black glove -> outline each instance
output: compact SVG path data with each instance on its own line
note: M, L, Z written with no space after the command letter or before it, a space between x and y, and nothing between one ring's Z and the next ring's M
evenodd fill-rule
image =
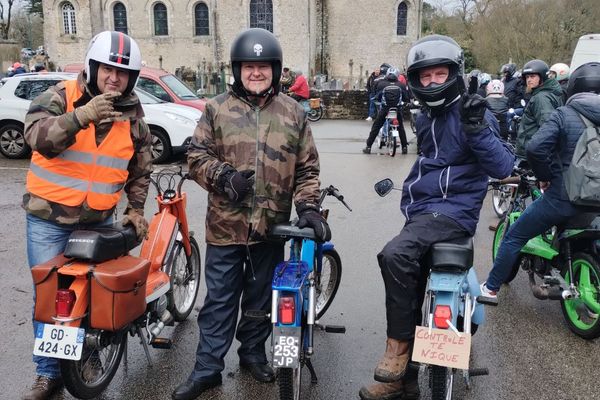
M487 128L489 125L484 117L487 106L487 101L482 96L475 94L464 94L460 107L460 117L465 133L472 135L476 134Z
M241 202L252 188L254 181L254 171L250 170L246 170L239 172L230 166L228 169L223 172L219 178L219 186L221 187L221 191L227 195L230 201L236 203Z
M331 240L331 231L327 222L321 214L317 205L308 203L300 203L297 207L297 212L299 219L297 226L300 228L309 227L313 229L315 234L316 240L320 242L325 242Z

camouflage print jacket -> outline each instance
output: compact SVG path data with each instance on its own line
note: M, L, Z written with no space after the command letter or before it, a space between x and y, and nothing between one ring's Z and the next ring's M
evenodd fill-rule
M298 103L290 97L281 94L268 99L264 106L257 107L230 92L217 96L209 101L195 131L188 154L188 162L191 176L208 192L208 207L206 219L206 242L215 245L243 244L265 240L269 228L274 224L289 221L293 200L296 205L302 202L317 203L319 195L319 159L311 131L306 119L304 111ZM239 171L248 170L256 171L253 191L241 203L233 204L218 186L219 176L228 164Z
M81 127L73 112L66 113L66 96L64 83L60 82L33 100L25 119L25 139L32 149L50 160L75 143L75 138ZM132 208L143 214L143 208L146 200L149 184L149 177L136 178L144 175L152 170L151 145L151 137L148 126L143 120L144 113L137 95L132 94L115 102L115 110L123 113L122 119L129 119L131 123L131 133L135 153L128 166L129 177L125 189L128 200L127 209ZM102 211L92 209L85 203L80 206L72 207L48 201L27 192L23 197L23 208L29 213L43 219L63 224L85 224L103 221L113 213L114 209ZM83 74L80 74L77 79L83 94L75 106L83 105L91 98ZM96 125L96 140L99 145L113 126L111 122Z

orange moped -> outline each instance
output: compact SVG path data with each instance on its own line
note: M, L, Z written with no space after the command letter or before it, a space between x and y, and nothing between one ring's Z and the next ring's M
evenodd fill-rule
M60 368L65 387L75 397L89 399L97 396L109 385L119 366L130 335L139 337L150 363L149 345L158 348L171 348L171 340L157 336L166 325L185 320L193 309L199 289L201 263L199 246L189 229L186 213L186 194L180 190L187 177L179 166L178 170L165 169L150 177L157 191L158 211L150 221L148 237L143 240L139 256L130 255L129 251L140 244L131 225L124 226L119 222L105 228L75 231L70 236L65 252L45 263L32 268L36 297L33 317L40 322L35 337L34 354L60 359Z

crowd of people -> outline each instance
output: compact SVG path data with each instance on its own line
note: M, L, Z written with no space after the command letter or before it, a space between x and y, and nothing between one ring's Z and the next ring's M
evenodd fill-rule
M408 368L416 325L420 324L426 272L420 262L433 243L474 235L489 179L510 176L516 158L528 158L545 191L511 227L501 245L489 277L480 285L484 296L495 300L505 273L526 240L582 211L566 199L561 170L570 163L575 142L586 128L579 114L600 125L600 63L586 63L571 74L564 65L549 66L537 58L526 63L519 74L514 63L501 67L501 80L479 71L470 75L477 80L478 92L466 91L463 50L452 38L434 34L417 40L408 51L406 74L385 62L369 77L369 119L374 120L364 152L368 153L390 107L399 107L413 95L423 107L416 123L420 154L404 182L401 208L406 223L375 257L384 283L387 332L384 354L374 370L375 382L360 388L361 399L419 398L418 371ZM235 337L239 342L239 365L259 382L271 382L276 378L264 348L271 331L271 321L248 318L246 310L270 311L273 268L284 259L283 243L267 241L268 230L276 223L288 222L295 207L299 226L312 228L319 242L331 240L331 231L318 206L320 166L318 150L303 108L298 102L308 97L308 84L301 72L282 67L283 53L277 38L266 30L254 28L241 32L232 43L230 55L234 80L228 91L209 100L190 143L187 158L190 175L207 193L205 276L208 293L198 315L199 340L193 369L171 395L174 400L194 399L221 383L224 359ZM33 100L25 122L25 137L33 152L23 203L27 224L27 252L30 267L48 260L63 251L71 231L110 224L122 193L128 198L123 221L134 226L140 239L145 236L149 225L143 216L151 167L151 136L134 88L141 70L141 53L134 39L123 33L106 31L92 38L85 57L85 70L74 80L59 83ZM47 399L62 385L57 359L35 356L36 380L24 399ZM522 108L522 121L516 134L516 154L509 145L508 110ZM400 132L402 152L407 153L406 133ZM81 180L90 191L76 190ZM93 165L86 163L84 155L95 161Z

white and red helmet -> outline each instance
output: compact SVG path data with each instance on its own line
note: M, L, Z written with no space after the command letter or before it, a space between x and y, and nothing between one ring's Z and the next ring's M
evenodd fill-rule
M568 79L569 79L570 75L570 69L568 65L563 63L557 63L551 66L549 71L554 73L556 75L555 78L556 80L561 81Z
M133 89L138 79L142 64L141 52L136 42L129 36L121 32L111 31L105 31L96 35L90 42L86 53L85 64L85 70L88 82L93 90L97 91L97 74L99 63L105 64L129 71L129 82L124 94L125 95L129 94Z

